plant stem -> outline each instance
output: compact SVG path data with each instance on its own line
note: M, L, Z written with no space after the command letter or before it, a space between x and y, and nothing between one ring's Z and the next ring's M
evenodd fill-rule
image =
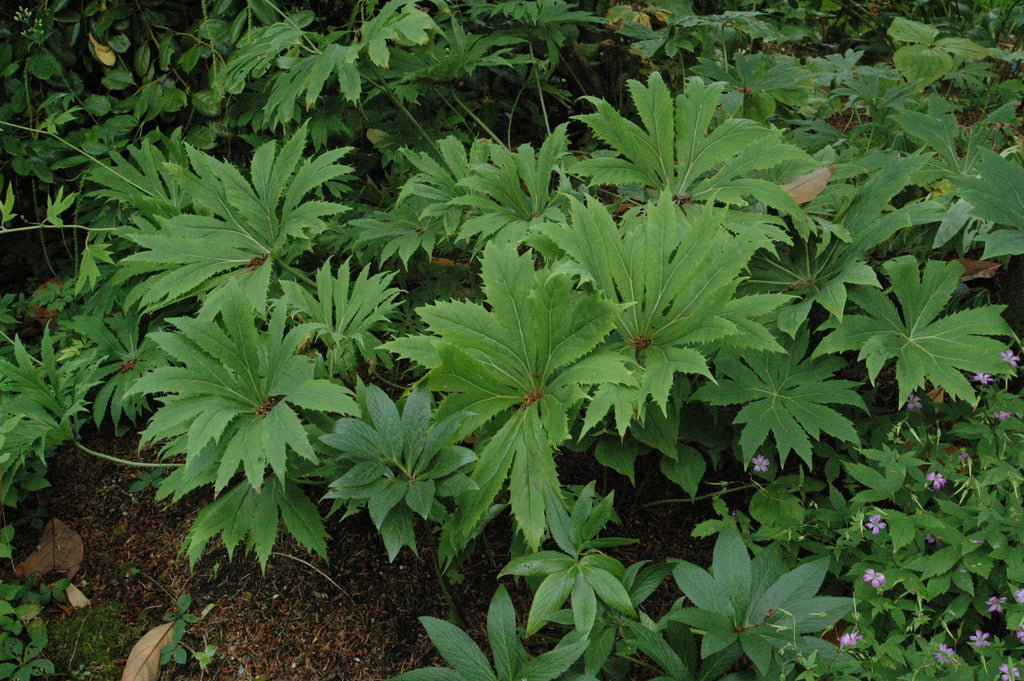
M154 463L133 461L117 457L90 449L77 440L72 442L77 448L83 452L102 459L123 465L134 467L147 468L170 468L179 467L184 464L176 463Z
M679 498L663 499L643 504L640 508L647 508L672 503L690 503L705 499L712 498L722 495L753 488L758 487L757 483L751 483L710 493L691 498Z
M438 542L433 528L424 522L426 532L428 539L432 565L441 590L449 607L449 618L454 625L465 628L465 620L460 605L454 596L451 585L440 563Z
M286 263L279 261L278 262L281 268L307 285L315 289L317 283L314 281L301 271Z

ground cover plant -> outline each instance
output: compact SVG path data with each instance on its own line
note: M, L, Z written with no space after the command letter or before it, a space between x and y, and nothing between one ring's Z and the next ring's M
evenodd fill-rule
M1024 4L1006 1L935 3L443 0L131 2L75 0L29 5L0 20L0 500L0 678L153 678L173 664L179 677L536 681L846 679L1018 679L1024 667L1023 405L1020 338L1024 325L1024 138L1020 49ZM227 631L230 589L269 589L290 616ZM379 623L403 569L402 644ZM351 631L321 610L366 616L365 633ZM296 573L329 585L343 604L296 580ZM137 603L128 598L140 572L153 584ZM283 621L295 627L289 643L265 633Z

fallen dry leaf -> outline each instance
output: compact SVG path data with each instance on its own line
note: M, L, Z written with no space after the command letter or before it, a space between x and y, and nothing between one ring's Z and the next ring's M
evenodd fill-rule
M800 205L810 201L820 194L827 185L836 166L830 165L799 176L790 182L780 186Z
M151 629L134 645L129 654L120 681L156 681L160 674L160 650L171 642L174 623L169 622Z
M926 394L933 402L938 403L944 403L946 394L945 390L941 387L937 387L927 392Z
M433 264L441 266L448 267L454 266L457 264L454 260L438 256L432 256L431 260Z
M960 276L959 281L963 282L975 279L984 278L993 278L1001 266L1001 263L992 261L982 261L967 259L958 259L958 261L964 268L965 272Z
M34 573L42 576L52 571L59 572L60 576L70 579L78 572L84 556L84 547L80 535L57 518L49 521L43 529L37 549L24 560L15 567L15 575L21 580Z
M116 55L109 46L101 44L90 32L88 37L93 48L94 53L97 59L103 64L108 67L113 67L116 63Z
M381 142L388 134L386 131L374 128L368 128L366 131L366 138L371 144L375 146Z
M70 605L75 608L83 608L88 606L91 604L91 600L87 597L73 584L69 584L65 592Z

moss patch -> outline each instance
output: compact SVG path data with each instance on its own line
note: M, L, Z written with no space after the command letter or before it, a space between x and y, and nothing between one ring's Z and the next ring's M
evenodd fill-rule
M118 616L123 606L116 601L75 610L67 617L48 626L49 644L43 655L53 661L57 673L74 674L74 678L100 679L111 679L119 677L123 661L134 642L144 633L139 626L130 627Z

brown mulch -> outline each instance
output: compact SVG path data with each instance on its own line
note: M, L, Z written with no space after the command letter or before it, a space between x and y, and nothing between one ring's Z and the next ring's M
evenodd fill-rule
M444 618L448 613L428 556L403 550L392 564L374 527L365 513L343 520L329 519L329 562L308 554L289 539L280 539L263 575L254 557L239 547L230 561L222 544L215 539L193 571L179 551L197 509L208 499L196 494L176 504L155 501L152 487L133 495L127 490L139 478L139 471L70 450L55 455L50 462L49 487L29 499L79 532L85 544L85 558L74 582L96 605L115 602L123 604L118 617L137 631L160 625L164 615L173 612L178 598L187 592L192 598L191 614L210 611L186 630L184 642L198 651L211 643L217 650L214 662L203 672L194 661L168 668L163 678L313 681L379 681L422 666L442 665L417 618L422 615ZM656 457L642 457L637 468L640 495L625 479L600 467L590 456L572 454L560 458L563 480L574 483L603 479L606 490L614 488L623 526L609 527L604 534L638 539L638 543L614 551L625 562L673 557L708 563L711 541L691 539L690 531L697 522L713 515L709 503L664 505L643 509L640 502L654 498L683 496L677 488L649 467ZM465 580L454 587L473 636L483 641L485 613L497 584L497 574L508 559L510 521L501 517L488 530L485 550L477 551L464 568ZM85 439L87 446L125 458L135 458L136 437L115 438L108 434ZM680 595L669 580L650 600L647 611L657 617ZM523 617L529 606L529 588L504 578ZM31 549L31 529L18 530L19 560ZM111 655L122 663L135 641L127 640ZM68 615L53 606L44 613L48 624ZM9 579L10 566L4 566L0 578Z

